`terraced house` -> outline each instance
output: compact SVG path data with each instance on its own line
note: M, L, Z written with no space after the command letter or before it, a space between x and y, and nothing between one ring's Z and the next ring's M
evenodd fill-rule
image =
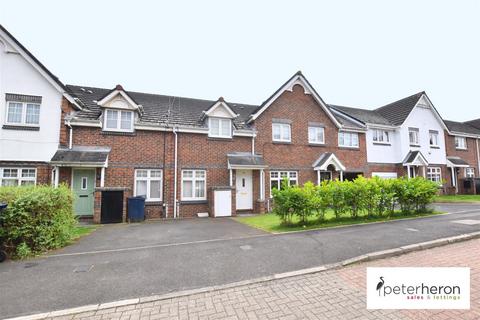
M6 30L0 27L0 179L1 185L17 185L37 183L68 184L75 194L75 210L80 217L91 217L98 222L118 222L126 219L126 199L131 196L145 196L147 218L193 217L202 214L218 217L245 212L261 213L270 209L271 189L279 187L285 177L291 185L335 179L353 179L359 175L389 178L400 176L421 176L442 183L441 192L475 193L479 168L478 143L480 128L478 120L464 123L443 120L424 91L377 109L368 110L327 104L302 73L298 72L286 81L261 104L254 105L232 102L221 97L216 100L204 100L130 91L118 85L113 88L101 88L63 84Z

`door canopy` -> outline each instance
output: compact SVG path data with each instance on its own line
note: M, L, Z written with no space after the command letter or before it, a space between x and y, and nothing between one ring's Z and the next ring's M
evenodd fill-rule
M326 171L329 166L333 166L335 169L335 171L344 171L347 169L335 155L334 153L323 153L314 163L313 165L312 165L315 171Z

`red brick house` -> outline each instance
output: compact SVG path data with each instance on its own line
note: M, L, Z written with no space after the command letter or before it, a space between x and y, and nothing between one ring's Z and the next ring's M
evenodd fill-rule
M250 212L263 212L269 207L270 188L278 188L282 179L287 176L291 184L302 184L308 181L351 178L365 173L366 156L365 127L359 122L344 115L334 114L300 72L293 76L260 106L255 106L228 102L221 98L211 101L125 91L120 85L112 90L98 88L67 86L71 94L82 107L83 111L73 111L65 99L61 146L50 162L54 167L54 179L56 183L66 182L71 185L77 195L76 210L82 216L94 211L96 221L101 221L102 206L107 211L105 202L121 196L123 204L123 219L125 219L125 198L132 195L146 195L146 217L191 217L203 212L221 216L221 212L214 213L214 190L231 190L231 214L235 215L237 211Z

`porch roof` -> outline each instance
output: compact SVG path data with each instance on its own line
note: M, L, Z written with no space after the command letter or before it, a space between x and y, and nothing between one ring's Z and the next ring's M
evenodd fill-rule
M65 148L59 148L51 159L50 163L54 165L70 167L74 166L87 167L107 167L108 163L108 156L110 152L110 147L84 146L75 146L71 149Z
M404 165L408 165L419 166L417 165L424 166L428 166L428 162L427 160L420 151L409 151L403 162Z
M470 165L466 161L459 157L447 157L447 166L450 167L470 167Z
M335 155L334 153L327 152L322 154L321 154L319 158L313 163L314 170L319 170L323 171L327 169L329 165L333 165L335 167L336 171L344 171L347 169Z
M253 154L245 152L239 152L227 154L228 164L228 169L261 169L269 167L266 165L262 155L257 154Z

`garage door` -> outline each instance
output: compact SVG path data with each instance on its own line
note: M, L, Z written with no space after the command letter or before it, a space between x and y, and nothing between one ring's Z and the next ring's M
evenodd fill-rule
M395 172L373 172L372 175L374 178L375 176L384 179L393 179L397 178L397 173Z

